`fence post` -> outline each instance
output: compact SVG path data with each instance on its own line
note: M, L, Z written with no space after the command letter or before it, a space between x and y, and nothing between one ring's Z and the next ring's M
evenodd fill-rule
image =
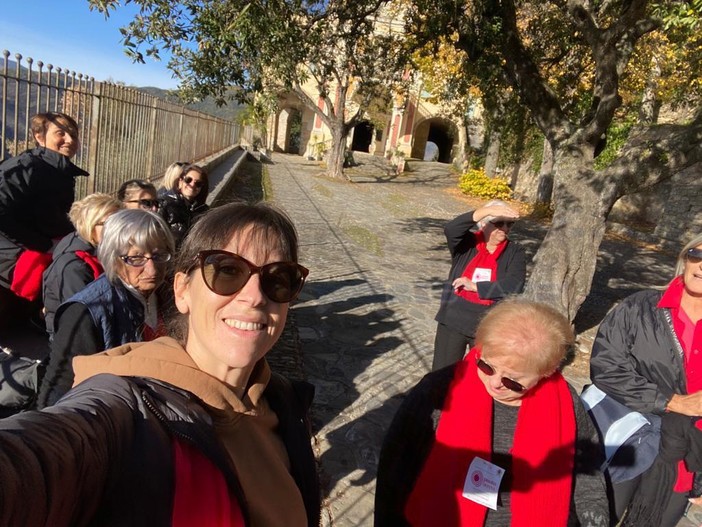
M92 93L92 108L90 118L90 131L88 137L89 147L88 171L90 174L88 181L87 188L88 194L94 193L96 190L95 180L97 172L100 167L100 161L98 153L98 146L100 127L100 119L102 111L101 103L102 89L102 82L94 82Z
M149 138L148 142L146 160L147 160L148 172L147 177L150 182L155 176L154 144L156 140L155 136L156 132L157 100L153 99L151 102L149 133Z

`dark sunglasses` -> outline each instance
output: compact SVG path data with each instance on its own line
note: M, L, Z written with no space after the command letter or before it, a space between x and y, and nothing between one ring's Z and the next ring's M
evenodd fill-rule
M152 260L154 264L164 264L171 260L172 254L165 252L152 253L152 256L141 255L143 254L128 256L130 255L123 255L119 257L128 265L134 267L141 267L145 266L148 260Z
M513 221L492 221L489 223L491 223L496 227L500 229L507 227L508 228L512 228L515 222Z
M273 262L260 267L255 265L239 255L223 250L210 250L199 252L196 258L201 270L203 279L208 288L216 294L224 296L234 295L242 289L253 274L260 274L261 289L267 298L276 303L286 303L295 299L302 288L309 271L304 267L294 262Z
M204 181L200 180L193 180L195 179L189 176L187 176L182 178L184 182L188 185L192 185L196 188L200 188L204 185Z
M138 203L141 208L147 209L158 208L158 200L152 199L139 199L137 200L127 200L126 203Z
M685 259L689 262L693 264L697 264L702 263L702 249L689 248L685 255Z
M506 377L501 378L502 385L512 391L519 393L525 391L526 388L518 382ZM481 359L477 359L477 366L480 370L480 371L486 375L491 376L495 374L494 368L487 363Z

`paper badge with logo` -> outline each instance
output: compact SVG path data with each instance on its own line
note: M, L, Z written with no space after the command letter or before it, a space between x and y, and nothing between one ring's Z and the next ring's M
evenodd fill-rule
M491 281L492 275L492 270L488 268L475 268L471 281L476 283L486 281Z
M498 466L476 456L471 463L465 478L462 496L479 504L490 508L496 511L499 487L505 470Z

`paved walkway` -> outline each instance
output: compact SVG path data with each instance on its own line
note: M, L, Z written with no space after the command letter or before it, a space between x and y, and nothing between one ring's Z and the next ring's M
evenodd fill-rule
M271 200L289 212L298 229L302 245L301 262L311 269L309 280L290 315L294 326L283 339L286 350L301 353L297 359L279 351L273 354L278 361L285 354L294 367L301 359L304 376L318 388L313 409L325 496L324 525L343 527L372 525L376 468L381 440L401 400L401 394L415 384L430 368L435 326L433 319L450 262L442 230L445 221L475 206L455 192L455 177L447 174L444 167L425 163L419 171L396 176L388 175L372 156L357 156L363 165L348 171L353 182L326 179L320 163L278 153L266 167L272 187ZM603 243L594 289L576 325L580 332L581 348L565 376L578 387L588 381L587 362L592 335L600 319L616 301L636 290L665 283L673 271L674 256L610 239ZM513 235L532 255L544 233L544 227L526 220L516 225Z

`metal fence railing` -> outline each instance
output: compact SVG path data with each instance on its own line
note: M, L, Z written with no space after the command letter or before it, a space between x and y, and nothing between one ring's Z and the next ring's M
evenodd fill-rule
M0 63L0 158L5 159L35 146L29 123L31 116L39 112L58 111L71 115L79 124L81 148L73 161L91 174L90 178L78 178L77 197L96 191L114 193L123 181L134 178L153 180L160 177L173 161L197 161L239 142L241 135L251 135L249 130L242 131L237 123L186 108L166 101L133 88L97 81L88 76L27 58L23 62L21 54L14 54L14 61L10 60L10 52L4 49Z

